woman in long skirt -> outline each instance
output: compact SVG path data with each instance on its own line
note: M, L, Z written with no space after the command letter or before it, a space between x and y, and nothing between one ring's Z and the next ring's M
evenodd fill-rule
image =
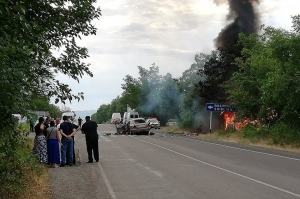
M43 132L44 132L44 118L42 117L39 118L39 122L35 127L35 131L36 135L34 139L34 145L33 152L35 155L38 161L42 163L47 163L48 159L47 154L47 143L46 138Z
M48 164L49 164L54 168L58 168L60 163L60 156L59 149L59 145L61 142L59 132L57 128L55 126L55 122L53 121L50 122L50 126L51 127L47 128L47 137L48 139L47 144L48 160Z

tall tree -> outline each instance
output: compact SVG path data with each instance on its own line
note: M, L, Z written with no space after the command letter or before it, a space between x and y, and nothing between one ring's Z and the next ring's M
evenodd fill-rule
M218 102L222 103L226 102L226 96L224 88L223 89L221 85L232 77L233 73L237 71L239 67L235 63L235 59L241 56L241 46L238 44L230 46L226 46L218 49L212 56L204 65L202 69L201 67L198 72L201 78L196 88L196 92L199 97L204 99L208 102Z
M1 25L0 30L1 34L0 39L0 71L1 93L9 94L1 97L1 105L0 110L3 114L1 120L7 117L12 112L25 113L25 104L30 102L30 94L40 94L50 96L56 96L56 101L62 101L83 98L82 93L76 94L71 93L71 88L55 79L56 74L62 73L78 81L81 76L85 74L92 76L87 64L81 61L89 56L86 48L80 47L76 44L76 39L84 35L96 34L96 29L92 23L92 20L100 17L100 9L93 6L94 0L72 1L51 0L45 1L26 0L18 1L2 0L0 3L0 14ZM53 49L63 49L58 57L53 55Z
M245 46L243 50L243 55L246 59L238 59L238 64L241 70L227 83L226 87L231 99L235 101L235 103L238 108L240 117L250 117L272 125L280 121L290 124L299 125L300 107L299 102L300 96L299 91L300 85L298 80L300 76L299 64L300 56L299 57L300 45L300 16L293 16L293 30L289 31L281 29L277 29L270 27L265 28L262 35L253 35L249 37L242 35L240 41Z
M138 108L139 104L140 104L141 94L141 85L140 81L136 79L129 75L126 75L126 76L123 80L126 82L120 86L123 90L122 96L121 96L120 100L120 104L123 104L122 108L124 108L124 113L126 110L127 104L128 104L133 108Z
M200 122L201 118L199 118L199 115L205 115L205 113L203 113L204 108L201 105L201 98L197 97L197 95L195 92L196 86L200 80L204 81L204 77L202 77L197 74L199 70L203 68L204 64L211 58L211 55L207 55L202 53L198 53L200 54L195 54L194 61L195 61L188 70L184 71L180 79L179 84L179 91L181 94L181 96L179 108L180 117L182 126L187 127L196 127ZM214 52L211 53L214 54Z
M140 74L139 80L141 83L141 98L140 102L141 110L145 113L149 115L154 116L156 115L155 111L156 111L159 105L160 100L161 96L160 95L161 85L161 81L162 77L159 73L159 67L154 64L156 63L153 63L149 70L146 69L140 66L138 66L139 72L139 76Z
M79 82L79 78L86 74L92 76L89 65L82 61L89 56L86 48L80 47L76 44L76 40L92 34L96 34L96 29L92 21L100 17L100 9L93 6L96 0L16 0L0 0L0 19L1 23L0 30L0 91L1 95L0 99L0 160L0 174L1 172L0 185L1 194L13 199L12 194L17 194L28 182L21 181L24 177L24 169L29 163L30 154L26 157L21 156L25 148L22 134L16 127L11 114L16 113L26 114L31 100L31 96L35 95L56 97L56 102L83 98L83 93L73 94L71 88L67 85L58 81L55 76L59 73L64 74ZM54 56L53 50L60 50L60 56ZM20 187L12 186L14 182L20 182ZM22 146L22 153L15 152Z

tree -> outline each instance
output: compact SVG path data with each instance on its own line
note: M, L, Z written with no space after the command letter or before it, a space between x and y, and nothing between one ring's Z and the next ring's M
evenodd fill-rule
M109 104L102 104L98 109L96 113L92 115L93 120L94 120L98 123L107 123L105 122L110 121L112 115L111 114L110 109L111 105Z
M292 125L299 126L300 106L300 96L299 92L300 84L298 80L300 76L300 68L299 70L300 58L299 54L300 48L300 15L292 17L294 30L289 31L281 29L276 29L271 27L263 28L263 35L251 35L249 38L241 34L240 41L244 47L242 53L245 59L238 59L237 63L240 69L226 85L227 91L230 97L235 103L239 111L238 113L240 117L249 117L255 119L259 119L261 123L265 123L271 126L277 123L282 122Z
M140 108L144 113L148 115L154 116L156 115L156 111L158 108L160 104L161 100L161 95L160 97L161 92L161 88L162 84L161 85L162 78L160 74L159 73L159 67L154 64L156 63L153 63L149 70L146 69L141 66L138 66L140 78L139 79L141 85L140 102Z
M77 46L76 39L84 35L96 34L96 28L92 24L92 20L100 17L100 9L93 6L94 0L72 1L51 0L45 1L38 1L30 0L18 1L2 0L0 3L0 14L1 25L0 30L1 34L0 41L0 65L1 93L9 94L1 97L1 116L5 116L1 120L8 117L11 112L20 113L26 112L24 106L29 103L31 94L52 96L56 96L56 102L61 101L83 98L82 93L76 95L71 93L71 88L55 79L55 74L62 73L78 81L81 76L85 74L92 75L88 68L89 65L84 63L82 60L88 57L87 49ZM53 56L53 49L64 49L58 57Z
M23 135L23 131L18 130L12 117L11 113L19 113L25 115L29 106L33 95L41 96L56 97L56 102L77 99L75 100L83 99L83 93L73 94L71 88L67 85L60 82L55 78L58 73L64 74L79 82L79 78L86 74L92 76L89 65L82 61L89 56L86 48L80 47L76 44L76 39L96 33L96 29L92 21L100 17L100 9L93 6L96 0L74 0L70 1L56 0L46 0L42 1L30 0L0 0L0 19L1 23L0 30L0 91L1 95L0 101L0 121L0 170L1 176L0 183L0 187L1 194L11 198L28 183L21 179L25 178L23 171L25 166L29 166L30 152L27 157L20 156L25 153L25 148ZM53 50L60 50L60 56L54 56ZM22 153L17 152L22 149Z
M202 98L207 102L217 102L222 103L226 102L227 98L224 88L221 86L224 82L229 80L232 76L238 69L237 65L234 62L236 58L241 56L241 46L238 44L235 45L222 47L223 48L218 48L218 50L212 54L211 58L207 61L205 63L203 67L199 69L198 73L201 78L195 90L197 95Z
M62 112L59 107L50 103L50 99L46 96L42 96L34 95L32 97L31 95L31 100L28 107L27 106L27 110L31 110L32 111L36 110L45 111L49 111L51 117L54 118L61 117L62 113Z
M178 91L178 79L174 79L170 73L168 73L168 74L162 77L161 83L161 87L159 91L158 98L153 100L155 100L157 105L157 109L155 110L156 116L160 119L161 123L166 123L168 119L173 119L171 118L179 119L179 112L180 94Z
M206 115L203 111L204 109L201 105L201 98L197 97L195 93L196 86L200 80L204 81L204 77L202 77L197 74L199 70L203 68L204 64L211 58L211 55L208 55L201 53L195 54L194 61L195 61L188 70L184 71L182 75L179 80L179 91L181 94L179 109L181 124L184 127L195 128L201 124L201 119L198 115ZM211 53L214 54L214 52Z
M126 82L120 86L123 90L123 91L122 95L120 99L120 104L122 104L122 106L120 107L124 108L124 113L126 110L127 104L128 104L133 108L138 108L138 107L140 103L141 93L141 85L140 81L136 79L129 75L126 75L126 76L123 80Z

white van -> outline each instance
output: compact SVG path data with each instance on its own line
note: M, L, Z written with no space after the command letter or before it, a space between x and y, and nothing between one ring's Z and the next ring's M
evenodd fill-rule
M113 113L112 116L111 120L111 124L119 124L121 121L121 114L119 113Z
M63 120L63 116L67 116L69 120L73 122L74 118L75 120L76 114L75 113L70 111L71 112L63 112L61 119Z
M135 118L139 118L139 114L140 113L136 112L130 111L132 112L125 112L123 118L123 124L127 124L127 122L131 119Z

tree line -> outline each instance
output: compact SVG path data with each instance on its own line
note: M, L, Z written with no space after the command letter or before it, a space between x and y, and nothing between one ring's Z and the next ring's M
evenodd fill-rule
M251 128L247 132L255 136L269 136L273 134L277 141L281 139L291 142L300 139L299 127L300 111L299 101L300 89L299 77L300 71L300 15L292 16L292 26L290 30L262 26L260 34L245 35L241 33L237 42L233 45L223 47L213 51L209 54L199 53L195 55L194 62L179 78L173 78L171 74L163 76L159 74L159 67L154 64L148 69L138 65L139 77L135 78L129 75L124 77L122 87L123 93L112 100L111 104L103 104L92 117L101 124L109 121L113 112L119 112L123 114L126 110L126 103L138 110L143 117L156 117L164 124L168 119L173 118L177 119L182 127L186 127L207 133L207 112L205 112L205 103L222 103L234 105L237 111L235 122L251 121L244 128Z
M206 102L229 103L235 105L238 110L236 120L242 120L246 118L252 121L257 120L256 126L245 126L251 130L245 131L251 136L268 136L272 133L274 140L299 141L299 101L300 47L300 15L292 17L293 26L291 30L286 30L267 27L262 29L262 34L245 35L241 34L239 40L235 46L230 46L218 49L208 54L199 53L195 55L194 62L179 78L173 78L171 74L159 75L159 67L154 64L148 69L138 66L139 77L124 76L123 93L112 100L111 104L101 105L93 117L97 122L102 123L110 119L112 112L124 113L128 104L139 111L141 116L148 117L157 117L163 124L170 118L178 119L183 127L190 127L204 133L207 128L204 121L207 117L204 107ZM13 198L27 189L28 182L33 182L27 171L37 171L38 164L31 154L31 150L27 137L29 130L17 124L11 113L19 113L26 116L28 110L38 107L42 109L49 108L52 115L59 114L58 107L49 104L49 98L54 97L56 102L61 102L84 99L83 93L73 93L71 88L57 79L57 74L62 74L79 82L82 75L93 75L84 59L88 57L88 50L77 45L76 41L82 37L96 34L96 29L93 21L101 16L101 9L93 6L96 0L65 1L55 0L36 1L32 0L0 0L0 21L1 19L0 34L0 104L0 197ZM54 50L59 52L58 56L54 54Z

